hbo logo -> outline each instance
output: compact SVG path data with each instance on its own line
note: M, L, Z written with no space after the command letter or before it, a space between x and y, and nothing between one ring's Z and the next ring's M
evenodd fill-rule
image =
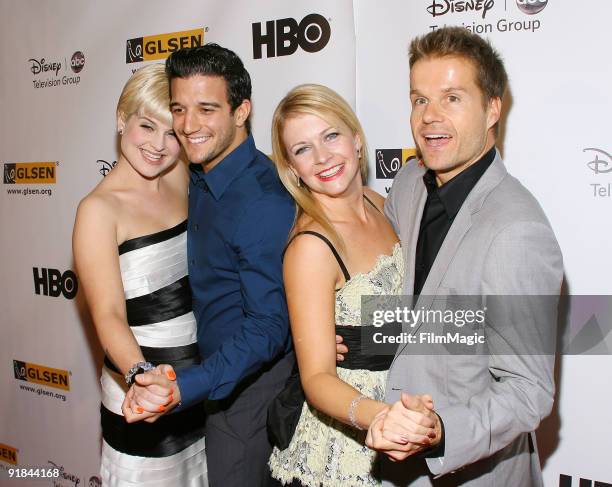
M308 14L299 24L294 18L288 18L265 22L265 34L262 30L262 23L252 23L253 49L253 59L262 59L262 47L266 46L266 57L285 56L295 53L299 45L305 51L311 53L320 51L328 44L331 34L331 29L327 20L319 14Z
M78 285L77 278L74 272L69 269L63 273L55 269L39 268L33 268L34 288L36 295L42 294L46 296L59 297L61 293L67 299L72 299L76 296L78 289Z

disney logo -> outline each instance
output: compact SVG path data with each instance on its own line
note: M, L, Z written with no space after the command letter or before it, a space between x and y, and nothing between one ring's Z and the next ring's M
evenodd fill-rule
M70 482L73 482L75 487L77 487L78 486L80 482L80 478L74 474L66 472L65 469L63 465L59 465L54 462L50 460L49 459L47 463L60 470L59 471L59 477Z
M112 170L117 163L117 161L107 162L109 161L101 160L100 159L95 162L102 165L101 166L99 170L100 174L104 177Z
M54 71L56 76L61 68L61 62L51 62L47 63L45 59L41 57L40 61L36 59L30 59L27 61L32 63L30 69L33 74L36 75L40 74L41 72Z
M427 12L431 14L434 17L443 15L449 12L453 13L457 12L472 11L482 11L482 18L484 19L487 12L493 8L494 4L494 0L440 0L442 1L433 0L431 4L427 8Z
M606 173L612 172L612 156L605 151L597 148L586 148L582 150L585 152L590 151L595 153L595 159L594 159L586 164L593 172L597 174ZM608 160L600 159L598 156L602 155Z

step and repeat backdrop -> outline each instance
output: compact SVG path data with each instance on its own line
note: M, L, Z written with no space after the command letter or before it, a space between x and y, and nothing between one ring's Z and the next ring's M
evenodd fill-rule
M0 485L13 485L7 470L18 467L56 468L55 479L21 480L19 485L99 486L99 378L102 356L73 265L70 235L78 202L111 170L117 159L115 107L122 86L135 70L150 63L161 62L175 49L214 41L239 53L253 79L253 131L260 150L270 153L270 116L283 95L297 83L322 83L338 91L354 106L366 130L370 151L370 185L385 195L398 169L416 158L409 123L407 47L411 38L445 25L459 25L490 39L503 55L511 81L505 107L500 147L507 166L538 198L550 219L565 256L567 295L612 295L611 267L607 256L612 245L612 232L608 223L612 209L611 64L605 34L612 7L607 0L572 2L556 0L385 0L285 1L209 0L106 2L2 0L0 103L0 162L3 172L0 213L3 278L0 357ZM612 485L610 458L612 430L612 356L602 353L560 356L557 367L558 385L556 408L537 433L547 486Z

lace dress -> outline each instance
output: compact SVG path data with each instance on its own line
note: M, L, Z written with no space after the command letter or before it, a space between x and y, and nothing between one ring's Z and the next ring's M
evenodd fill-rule
M295 479L305 486L326 487L378 486L380 482L372 475L376 453L365 446L366 431L359 431L324 414L305 403L296 430L288 447L282 451L275 447L269 462L272 476L284 484L289 484ZM379 256L374 267L369 272L354 275L336 292L335 305L336 324L342 326L361 327L361 295L396 295L401 293L404 270L404 263L401 248L398 242L394 247L392 254ZM337 367L338 377L358 390L367 397L378 400L384 400L387 371L355 370Z

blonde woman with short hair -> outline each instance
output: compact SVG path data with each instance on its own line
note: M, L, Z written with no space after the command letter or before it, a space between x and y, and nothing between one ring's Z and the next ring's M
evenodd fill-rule
M163 64L153 64L138 70L129 80L122 91L117 108L117 128L120 145L119 157L114 169L79 203L73 234L73 251L79 277L105 357L101 380L102 397L101 416L103 438L101 468L101 477L104 486L207 486L207 473L203 434L204 412L202 407L196 407L165 417L154 423L127 424L120 409L127 390L135 375L158 364L171 364L177 369L200 361L196 338L196 323L192 312L186 260L187 190L188 177L185 165L179 160L180 146L172 128L172 118L169 108L169 87Z

